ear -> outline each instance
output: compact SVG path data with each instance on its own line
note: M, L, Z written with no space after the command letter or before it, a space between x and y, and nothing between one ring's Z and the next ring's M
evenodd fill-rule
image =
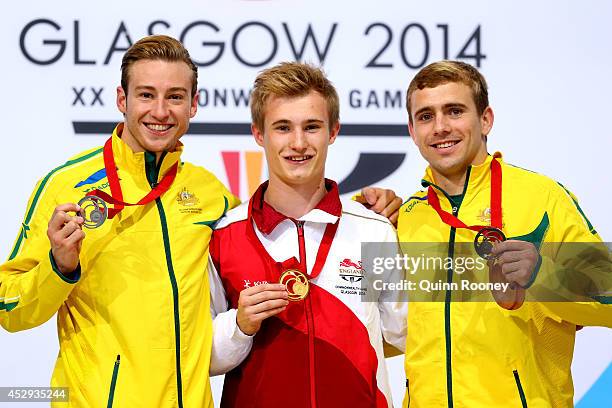
M192 98L191 102L190 111L190 118L192 118L196 115L198 107L199 96L199 92L196 92Z
M340 124L338 121L333 127L331 131L330 130L329 141L329 145L333 144L335 141L339 133L340 129Z
M484 111L482 115L481 116L481 134L486 137L488 135L492 128L494 120L494 114L492 109L489 105Z
M118 86L116 92L117 90L116 104L118 109L122 114L126 114L127 110L127 96L125 92L121 86Z
M254 138L256 142L259 146L264 147L264 134L254 125L256 124L252 124L251 127L251 131Z

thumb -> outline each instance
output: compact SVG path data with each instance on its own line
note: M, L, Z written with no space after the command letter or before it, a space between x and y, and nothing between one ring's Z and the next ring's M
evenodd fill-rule
M366 200L369 205L373 205L375 204L377 200L376 193L375 189L370 187L366 187L362 189L362 194Z

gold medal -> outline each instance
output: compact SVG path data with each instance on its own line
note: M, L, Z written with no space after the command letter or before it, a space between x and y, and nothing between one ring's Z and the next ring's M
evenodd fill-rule
M309 289L309 282L306 276L301 272L294 269L290 269L283 272L280 278L279 283L283 284L286 288L288 293L288 299L291 301L299 301L304 299L308 295Z

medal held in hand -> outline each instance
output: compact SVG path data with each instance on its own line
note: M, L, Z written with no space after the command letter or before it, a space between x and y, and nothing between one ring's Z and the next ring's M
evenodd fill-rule
M474 241L474 247L477 254L488 261L491 257L491 253L496 243L502 242L506 240L504 233L500 229L493 227L483 227L477 234Z
M283 272L280 277L279 283L285 285L288 295L288 299L292 301L299 301L305 299L308 294L309 290L309 282L306 276L301 272L294 269L290 269Z
M77 215L81 216L84 220L83 226L90 229L98 228L105 222L108 217L108 208L106 202L101 198L92 195L84 197L77 203L81 209Z
M474 247L477 254L488 261L489 271L489 282L494 283L508 283L502 269L503 265L496 260L491 254L495 245L506 240L505 234L501 230L503 224L502 219L502 172L500 163L496 160L500 157L496 153L492 158L490 167L491 173L491 189L490 198L491 226L473 225L467 225L453 214L447 212L442 209L437 195L431 186L428 189L427 199L429 204L438 214L443 222L455 228L466 228L477 232L474 242ZM523 303L525 298L525 290L513 282L506 291L496 290L491 291L494 299L499 306L508 310L518 309Z

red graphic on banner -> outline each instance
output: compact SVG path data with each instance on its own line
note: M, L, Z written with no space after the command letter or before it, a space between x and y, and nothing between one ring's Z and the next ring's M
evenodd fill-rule
M221 151L222 156L230 191L235 195L244 200L248 199L255 191L262 181L263 157L263 152L259 151L247 151L243 152L237 151ZM246 173L246 195L241 195L241 182L242 176L241 167L241 161L244 161Z

